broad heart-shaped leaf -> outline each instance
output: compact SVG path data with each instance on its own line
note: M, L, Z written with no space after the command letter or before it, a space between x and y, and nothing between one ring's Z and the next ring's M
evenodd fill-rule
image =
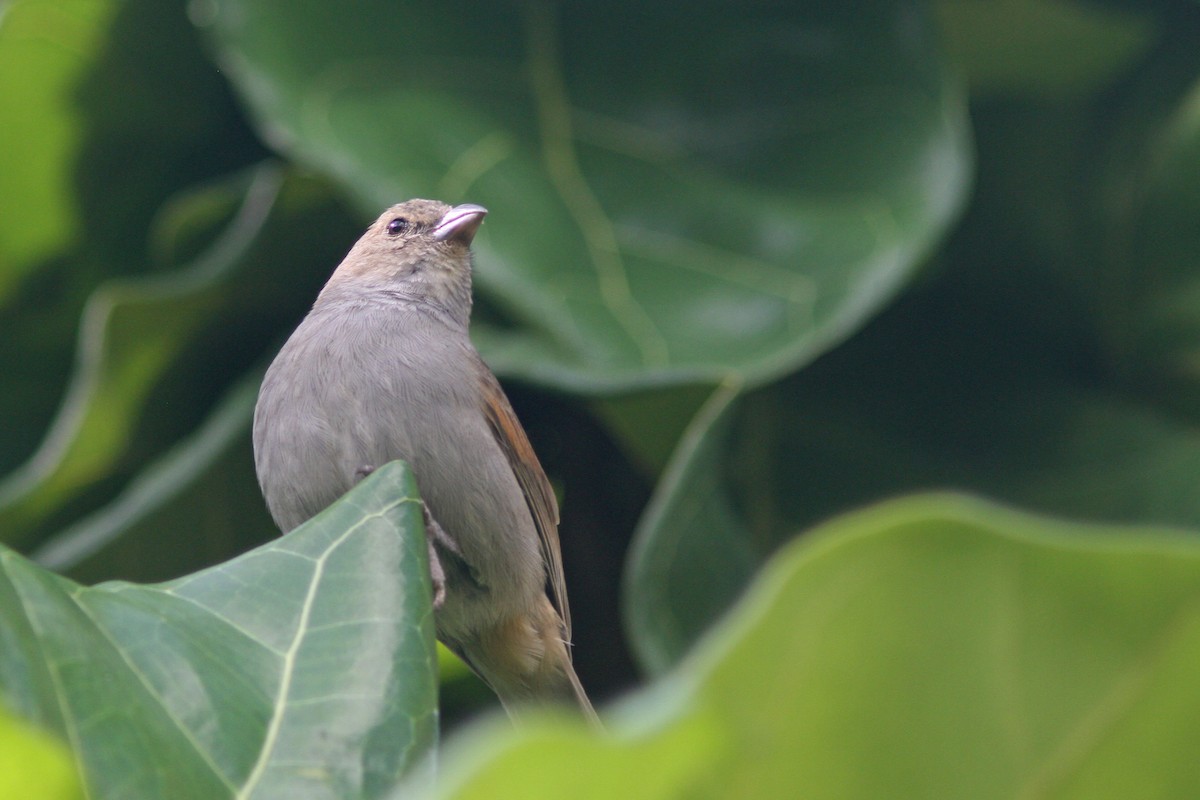
M476 242L478 282L505 320L480 320L474 330L485 355L497 370L575 389L616 388L738 375L754 383L788 372L846 336L901 288L957 211L964 197L970 161L963 98L945 74L923 4L905 0L729 9L672 3L566 4L539 2L403 4L374 0L347 8L330 3L274 0L215 0L196 21L210 31L219 59L274 147L342 182L372 213L411 195L483 203L492 213Z
M1174 531L1086 526L1035 517L957 495L924 495L893 501L830 522L780 551L737 607L671 674L606 716L612 738L587 737L578 725L547 722L522 734L485 730L446 753L442 798L750 798L1045 798L1049 800L1196 797L1200 792L1200 683L1193 677L1200 654L1200 541Z
M436 738L436 658L421 507L410 471L400 463L379 470L318 517L288 535L225 564L161 585L106 583L87 589L40 569L11 551L0 552L0 686L9 707L69 740L92 798L357 798L382 796L427 753Z

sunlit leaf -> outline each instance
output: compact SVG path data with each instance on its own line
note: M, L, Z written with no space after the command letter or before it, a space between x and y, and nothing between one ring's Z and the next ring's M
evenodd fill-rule
M1193 678L1200 647L1200 542L1169 531L1091 527L1034 517L954 495L905 498L833 521L782 550L731 614L661 683L605 715L611 734L586 736L579 723L550 722L523 734L480 729L448 755L442 798L713 798L787 797L896 798L1183 798L1200 793L1200 764L1193 752L1200 735L1200 685Z
M84 137L75 95L81 77L96 61L110 22L120 4L103 0L22 0L0 6L0 96L8 112L0 129L0 197L6 198L4 214L0 214L0 307L10 290L39 259L65 250L83 230L78 223L79 208L72 184L74 162Z
M74 764L68 751L62 743L8 713L6 709L0 707L0 796L11 798L36 798L40 800L75 800L83 796Z

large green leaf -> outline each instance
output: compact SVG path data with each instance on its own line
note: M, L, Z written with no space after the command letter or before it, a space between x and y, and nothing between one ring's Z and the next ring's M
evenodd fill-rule
M245 263L274 206L283 176L277 168L261 169L247 193L241 210L212 248L185 269L163 276L110 282L92 295L80 324L77 365L59 413L37 452L21 467L0 483L0 528L10 543L24 535L73 493L105 474L128 447L130 436L151 391L210 313L222 290L229 292L229 274Z
M354 231L324 184L267 166L182 195L161 213L154 246L187 263L182 268L157 275L111 280L92 296L80 323L75 371L58 414L35 454L0 483L0 535L7 543L28 546L102 506L171 447L192 436L229 386L243 381L248 370L258 375L286 325L297 322L336 260L342 239ZM209 545L232 538L223 534L262 518L257 497L250 519L208 531ZM216 458L221 447L200 443L195 450ZM245 503L221 510L242 518L247 513ZM207 563L229 557L229 549L215 551ZM243 461L225 477L245 476ZM242 406L243 421L249 419L249 406ZM222 522L213 511L208 523Z
M67 572L81 582L118 577L140 581L161 580L187 572L198 564L214 563L278 533L268 515L254 473L250 438L251 418L261 376L255 371L232 390L200 427L158 459L150 462L111 502L58 531L30 554L35 562L57 572ZM162 547L165 530L172 546Z
M659 671L677 659L743 588L755 570L779 544L824 517L898 492L943 487L964 488L1041 510L1098 520L1163 523L1200 527L1200 497L1193 489L1200 470L1200 431L1116 386L1097 385L1062 370L1061 355L1045 345L1054 332L1001 331L1000 309L979 305L978 295L943 285L937 291L903 302L843 348L798 375L766 389L744 394L736 386L719 389L692 422L635 536L626 582L625 611L635 645L646 666Z
M973 279L1001 290L1016 324L1046 326L1047 318L1058 317L1061 332L1083 342L1077 357L1100 362L1104 380L1122 383L1125 391L1195 416L1200 409L1196 380L1197 344L1200 340L1200 237L1190 222L1200 210L1200 63L1194 43L1200 32L1200 14L1185 5L1177 8L1178 17L1158 21L1166 29L1140 64L1102 92L1066 100L1009 97L976 102L973 115L979 130L980 169L977 202L952 242L948 257L969 270Z
M0 236L0 373L5 376L0 402L0 474L18 467L36 448L68 386L81 313L89 297L107 280L171 270L188 259L164 254L154 241L164 205L197 193L197 186L220 180L263 158L265 152L246 126L224 80L203 53L185 13L186 0L23 0L7 5L0 22L0 113L6 121L0 133L0 194L5 200ZM177 403L158 417L182 416L187 405Z
M633 540L623 581L625 621L634 648L643 665L656 673L664 670L682 656L704 630L726 610L771 550L755 541L747 521L741 518L730 497L724 460L731 447L729 430L741 386L724 385L714 392L681 437L676 453L662 475Z
M290 534L223 565L158 586L111 582L87 589L42 570L9 550L0 552L0 687L9 706L69 740L92 798L379 797L424 756L436 739L436 661L421 507L410 471L398 464L381 469L330 509Z
M720 391L692 423L637 534L626 582L625 613L644 664L659 670L675 660L734 597L771 550L817 520L894 493L941 487L962 488L1039 510L1098 520L1200 526L1195 477L1200 471L1197 395L1189 372L1197 341L1196 265L1200 265L1200 238L1182 220L1200 197L1200 173L1186 167L1196 142L1194 78L1200 67L1189 37L1164 44L1135 84L1167 75L1150 97L1122 92L1079 101L1069 107L1039 99L981 104L975 115L981 126L979 199L945 250L941 274L898 302L847 343L792 378L734 400L737 386ZM1138 116L1148 103L1156 113Z
M344 7L316 1L216 0L195 18L210 32L220 59L274 147L342 182L372 212L411 195L481 202L493 212L477 241L479 283L503 314L505 325L478 323L475 332L489 360L500 370L574 388L620 387L739 374L758 382L788 371L842 339L901 288L960 207L970 169L963 100L944 72L922 4L900 1L727 10L667 4L450 3L397 5L381 0Z
M1033 517L960 496L934 495L902 499L836 520L782 551L735 610L671 675L606 716L612 737L587 736L580 725L547 721L520 736L482 730L448 756L443 798L761 798L806 797L872 798L1185 798L1200 794L1200 685L1193 676L1200 649L1200 542L1168 531L1092 527Z
M97 59L108 25L120 4L101 0L23 0L0 6L0 95L6 108L5 122L0 128L0 197L6 197L5 210L0 216L0 307L4 306L11 287L42 258L66 250L84 230L78 223L80 209L72 187L72 171L83 137L74 94L81 76Z

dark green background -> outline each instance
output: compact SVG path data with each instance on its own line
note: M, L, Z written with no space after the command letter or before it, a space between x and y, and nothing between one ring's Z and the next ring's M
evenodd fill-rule
M851 678L918 697L929 751L886 758L850 724L783 734L829 737L879 770L783 777L769 756L740 783L699 777L748 745L723 710L717 669L784 690L761 672L782 657L809 691L867 656L853 631L876 631L882 617L863 609L838 622L841 639L814 632L800 652L751 644L754 613L787 631L789 614L813 614L812 585L793 594L756 590L759 605L705 640L710 660L688 655L781 546L796 552L774 573L810 582L815 555L790 542L806 528L888 497L923 490L956 490L1072 521L1130 525L1101 535L1079 529L1078 559L1065 566L1044 555L1036 530L1058 527L952 497L907 501L871 518L880 543L860 568L900 547L917 573L962 548L984 574L1005 559L1060 575L1065 650L1029 633L1062 675L1088 673L1092 641L1117 641L1131 660L1161 651L1105 622L1148 602L1168 615L1199 598L1189 534L1160 548L1141 528L1200 528L1200 80L1200 6L1190 1L968 0L779 4L322 3L275 0L26 0L0 6L0 542L77 581L167 581L228 560L275 537L254 481L248 424L260 373L360 230L385 206L415 195L485 205L491 212L477 240L475 340L509 391L562 501L562 535L582 680L601 700L666 676L625 706L647 748L523 739L531 758L585 762L601 776L661 763L661 795L740 796L734 787L808 785L817 793L871 797L871 786L978 797L978 785L1040 787L1117 785L1054 761L1120 679L1101 677L1049 727L997 720L1014 750L1003 781L980 765L939 786L889 773L887 764L976 763L956 743L995 753L994 729L960 730L937 710L969 702L956 683L1006 660L987 649L928 668L902 654L894 673ZM947 629L993 635L986 609L1018 569L972 606L960 581L918 598L908 572L862 608L928 607L930 621L960 605L965 616L928 625L930 648ZM0 683L11 703L64 735L27 681L56 665L38 660L39 635L16 622L0 627ZM442 727L453 727L494 701L458 667L444 666ZM1125 538L1163 558L1161 587L1124 561L1114 584L1095 560ZM1138 742L1167 759L1199 741L1148 711L1158 733ZM386 796L394 761L334 796ZM17 591L0 605L0 619L34 619L39 610ZM1196 709L1196 696L1171 683L1169 648L1161 672L1175 707ZM901 614L893 629L915 635L926 616ZM1034 543L1013 556L1006 539L1028 528ZM1034 672L1014 669L1010 685L1033 692ZM929 520L926 533L908 534L911 507ZM857 711L834 704L829 720L858 720ZM417 586L411 564L396 573L399 585ZM943 675L943 683L912 689L921 674ZM48 576L26 561L9 574ZM811 671L788 658L829 658ZM1169 630L1192 631L1184 610ZM1138 736L1132 721L1109 737ZM824 718L805 705L804 725Z

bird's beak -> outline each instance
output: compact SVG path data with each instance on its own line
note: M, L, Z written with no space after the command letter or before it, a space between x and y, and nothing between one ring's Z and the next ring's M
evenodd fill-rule
M438 241L457 241L469 246L488 211L481 206L473 204L462 204L453 208L444 215L434 228L432 232L433 238Z

